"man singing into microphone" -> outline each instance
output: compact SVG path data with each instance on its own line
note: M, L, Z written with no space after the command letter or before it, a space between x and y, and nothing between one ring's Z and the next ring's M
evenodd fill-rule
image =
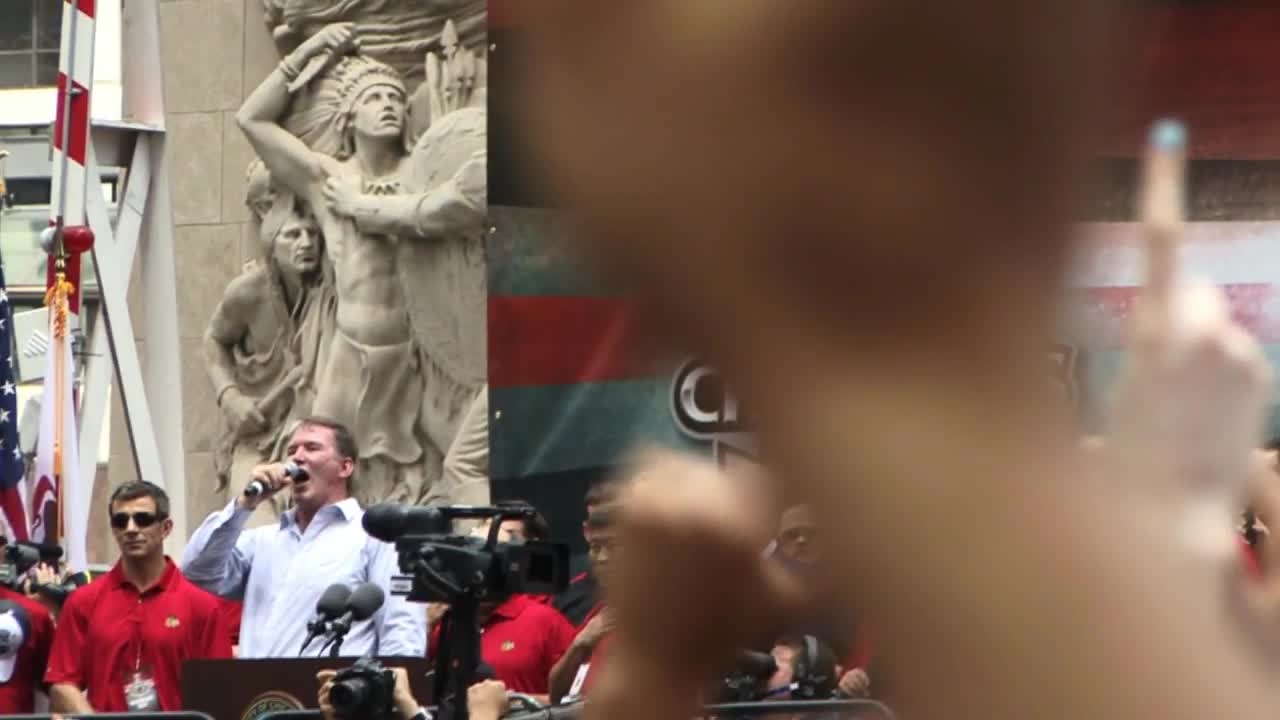
M221 510L210 515L192 537L184 555L183 568L189 580L222 597L244 600L239 649L241 658L296 657L307 636L307 624L322 593L332 584L374 583L386 591L386 604L368 620L353 624L341 647L343 655L423 656L427 645L424 612L390 593L390 579L398 571L394 547L366 535L361 523L363 512L350 492L358 449L350 431L341 424L320 416L302 419L291 434L285 453L290 461L255 467L246 491ZM259 503L287 488L292 492L293 508L282 514L277 524L247 530L243 528ZM315 656L324 643L311 643L305 654Z

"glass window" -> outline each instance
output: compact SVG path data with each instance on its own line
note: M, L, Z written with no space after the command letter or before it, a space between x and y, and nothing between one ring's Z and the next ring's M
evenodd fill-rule
M55 51L53 52L37 52L35 61L36 63L36 86L57 86L59 58L59 53Z
M36 12L36 25L35 32L37 49L57 51L59 49L63 7L66 5L63 0L39 0Z
M6 0L4 4L4 11L5 21L0 24L0 50L33 50L33 18L34 10L32 0Z
M56 84L62 18L63 0L0 0L0 74L0 88L44 87Z
M12 208L0 216L0 256L3 260L7 285L11 288L29 287L44 288L46 281L48 257L40 248L39 235L48 226L50 209L46 206ZM96 287L96 277L91 256L85 255L81 261L82 280L87 292ZM115 208L110 208L109 215L114 223Z
M33 75L32 66L32 56L28 53L0 53L0 88L7 87L25 87L29 85Z

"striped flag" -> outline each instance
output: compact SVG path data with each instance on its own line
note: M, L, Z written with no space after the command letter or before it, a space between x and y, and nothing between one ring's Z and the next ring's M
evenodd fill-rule
M0 512L2 516L4 536L11 540L28 540L27 514L24 507L26 500L25 466L20 444L18 430L17 396L14 367L12 314L5 283L3 261L0 259Z
M68 309L69 284L60 274L47 296L52 344L47 357L47 370L45 375L32 503L31 539L39 544L64 544L66 562L73 572L87 569L87 510L90 489L79 476L78 440L73 392L74 367Z
M97 0L64 0L61 27L56 113L52 139L53 155L51 190L53 209L50 226L83 226L86 221L86 191L99 191L95 182L91 189L86 168L90 140L91 90L93 83ZM68 300L68 311L78 317L80 306L81 253L71 253L66 259L65 274L72 287ZM55 269L54 262L49 262L47 273L47 286L53 287Z

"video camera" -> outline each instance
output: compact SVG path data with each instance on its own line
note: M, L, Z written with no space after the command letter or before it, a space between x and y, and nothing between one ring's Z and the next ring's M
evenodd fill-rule
M52 564L58 563L62 556L62 547L39 545L25 541L9 544L6 538L0 537L0 545L3 549L3 558L0 562L0 584L16 591L23 591L28 572L39 563L44 562Z
M552 594L564 590L569 580L569 550L567 545L541 541L500 544L497 540L501 520L535 517L536 511L531 507L487 507L479 506L411 507L384 504L369 507L362 522L367 533L376 538L395 544L401 572L411 576L393 585L392 594L405 595L410 602L439 602L454 604L464 598L487 601L501 601L514 594ZM453 522L459 519L487 519L492 521L488 536L483 538L453 534Z
M467 688L474 680L480 665L478 609L481 602L498 603L515 594L549 594L561 592L569 582L569 548L563 544L538 541L498 543L501 521L511 519L534 519L537 511L530 506L487 507L480 506L408 507L383 503L366 509L362 524L368 535L395 545L400 570L409 577L393 580L392 594L405 596L411 602L443 602L451 608L440 629L433 682L433 696L439 704L438 720L467 720ZM487 537L481 538L454 534L454 520L482 519L491 521Z
M740 703L760 700L766 694L768 681L777 671L778 667L775 657L770 653L751 651L741 651L737 657L733 670L721 680L719 703Z
M394 691L395 679L393 673L376 660L369 657L362 657L351 666L338 672L330 690L329 700L336 716L343 720L380 720L394 717Z

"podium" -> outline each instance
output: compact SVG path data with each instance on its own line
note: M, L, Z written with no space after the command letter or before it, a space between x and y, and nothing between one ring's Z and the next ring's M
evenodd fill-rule
M182 670L181 695L184 708L190 711L201 712L219 720L258 720L271 713L316 708L319 685L315 676L322 669L340 670L353 665L355 658L339 658L201 659L184 661ZM393 658L378 658L387 667L405 667L410 677L414 696L425 706L430 701L431 680L426 676L432 669L432 662L422 658Z

